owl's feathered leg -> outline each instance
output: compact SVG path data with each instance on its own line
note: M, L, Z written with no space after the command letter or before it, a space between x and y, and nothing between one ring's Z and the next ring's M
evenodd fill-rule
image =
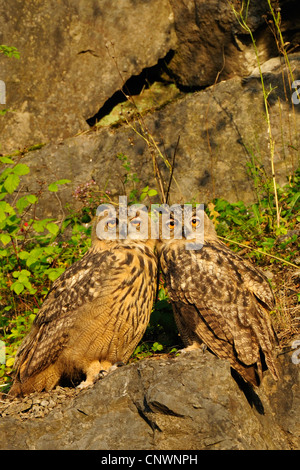
M117 362L112 365L111 366L108 370L101 370L98 375L97 378L97 379L101 379L107 376L107 375L115 370L120 367L125 365L125 363L120 361L121 362Z
M56 363L51 365L47 368L39 373L38 373L33 376L22 378L17 378L9 392L9 397L14 397L23 396L35 392L40 392L44 390L49 391L53 389L58 383L60 379L61 375L60 371Z
M77 387L78 389L82 389L92 385L99 379L104 378L106 375L124 364L123 362L118 362L114 364L108 361L93 361L86 370L86 380L81 382Z
M111 366L111 363L107 362L107 364L105 364L106 361L101 362L97 360L91 362L88 366L85 371L86 375L86 379L80 383L77 387L78 389L82 389L90 386L93 385L97 378L101 370L103 369L105 370Z
M189 351L200 350L204 353L206 351L207 347L208 346L204 343L202 343L195 341L193 343L189 345L184 348L177 351L177 353L183 354L189 352Z

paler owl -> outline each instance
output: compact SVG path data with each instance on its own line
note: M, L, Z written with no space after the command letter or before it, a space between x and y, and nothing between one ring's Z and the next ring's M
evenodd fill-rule
M148 323L156 291L157 267L157 259L154 240L148 239L148 214L146 210L135 211L133 207L129 208L128 225L127 218L121 223L117 212L109 205L101 205L98 209L92 235L92 246L82 259L76 262L55 281L34 321L32 328L18 350L15 362L15 379L9 395L13 396L24 395L32 392L53 389L63 377L73 378L79 373L85 374L85 381L81 382L80 388L90 385L95 381L100 371L108 371L114 364L127 362L144 333Z
M270 312L275 306L274 296L267 280L261 272L232 251L218 239L213 224L202 209L200 218L194 209L182 223L181 208L162 220L162 233L159 245L160 262L173 308L175 320L180 334L187 349L199 348L203 342L217 357L229 360L231 367L236 370L245 381L258 386L262 378L263 367L267 366L275 380L279 379L276 365L275 352L277 341L271 322ZM195 236L202 223L204 232L203 247L195 242ZM169 239L164 239L164 228L171 231Z

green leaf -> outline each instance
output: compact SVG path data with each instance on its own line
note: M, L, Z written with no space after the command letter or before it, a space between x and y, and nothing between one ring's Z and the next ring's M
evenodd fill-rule
M6 245L11 241L11 239L10 235L3 233L1 234L0 235L0 239L3 244Z
M58 180L56 183L60 185L69 183L72 181L68 179L60 179L62 180Z
M9 214L15 214L15 212L12 206L8 203L4 201L0 201L0 208L5 212Z
M34 195L29 195L27 196L27 200L28 200L30 204L35 204L38 200L38 198Z
M30 282L28 280L23 282L24 285L31 295L35 294L37 290L38 289L33 288Z
M59 232L59 228L55 223L51 222L46 225L46 228L51 234L55 235Z
M18 295L24 290L24 286L21 282L17 281L18 282L13 283L11 287L11 291L12 290Z
M18 163L13 169L13 173L17 175L25 175L29 173L30 171L28 166L24 164Z
M28 276L24 273L21 272L18 278L18 281L23 284L24 284L25 286L28 281Z
M158 299L160 300L159 304L161 304L166 298L167 300L167 297L165 289L164 290L163 288L159 290L158 295Z
M36 232L40 233L44 231L45 230L45 226L46 224L44 220L40 220L42 221L35 221L33 224L33 228Z
M2 172L1 174L0 172L0 181L4 181L8 176L9 174L13 173L12 168L10 167L6 167ZM2 186L1 189L3 189Z
M1 45L0 46L0 52L9 57L13 57L18 59L20 58L20 54L16 47L11 46Z
M11 357L7 359L6 362L6 367L9 368L13 366L14 364L14 358Z
M29 322L32 323L34 320L36 316L36 314L31 313L28 317Z
M254 203L251 207L254 215L258 223L259 223L260 217L261 217L260 212L257 205L255 204Z
M27 207L31 204L32 204L36 203L38 199L37 198L35 195L28 195L20 198L16 203L16 208L17 208L19 212L21 212Z
M23 275L26 275L27 277L31 275L30 271L23 269L22 269L20 273Z
M43 254L44 250L44 248L42 247L37 247L32 250L31 249L30 256L34 256L34 257L38 258Z
M46 224L52 220L54 219L52 219L46 218L48 219L43 219L38 221L38 220L35 221L32 226L35 231L39 233L43 232L45 230Z
M65 268L53 268L46 270L46 272L48 276L49 280L54 281L65 271Z
M0 222L4 221L7 217L6 213L7 214L11 214L14 215L15 213L15 212L12 206L8 203L4 201L0 201Z
M52 183L48 186L48 190L52 192L56 192L58 191L58 187L56 183Z
M14 164L14 161L10 158L5 156L1 156L3 157L0 157L0 161L5 164Z
M26 266L30 266L39 260L39 259L42 255L44 251L44 249L42 248L35 248L30 252L26 262Z
M19 198L18 201L16 203L16 207L18 211L19 212L21 213L30 203L28 201L26 196Z
M143 188L142 191L140 198L140 201L142 201L144 200L146 196L150 197L154 196L158 194L156 190L152 189L149 189L149 186L147 186Z
M163 345L157 342L155 342L152 347L152 349L154 352L163 350Z
M289 205L291 209L292 209L300 197L300 192L297 192L293 197L291 200Z
M15 191L18 186L20 182L18 175L14 174L9 174L5 181L4 182L4 186L8 193L11 194Z
M244 221L243 220L238 218L234 216L232 216L232 220L235 224L239 225L243 225L244 223Z
M58 185L66 184L71 182L70 180L66 179L62 179L57 181L53 183L52 183L48 186L48 190L52 192L57 192L58 190Z

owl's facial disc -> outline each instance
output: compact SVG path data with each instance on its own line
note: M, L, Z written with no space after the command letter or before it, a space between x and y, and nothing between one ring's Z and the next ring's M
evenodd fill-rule
M98 218L96 228L96 233L97 237L101 240L113 240L117 238L118 217L115 210L103 205L102 210L97 210L96 214Z

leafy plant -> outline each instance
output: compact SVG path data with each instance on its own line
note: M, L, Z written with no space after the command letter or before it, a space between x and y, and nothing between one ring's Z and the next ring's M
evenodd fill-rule
M71 212L59 225L55 219L39 219L36 215L41 191L20 197L19 188L22 178L28 174L29 168L21 162L22 156L18 155L15 159L6 156L0 158L2 169L0 176L0 309L0 340L6 344L6 364L0 366L0 379L3 385L9 384L15 353L24 336L28 331L53 281L59 277L67 267L84 254L90 245L90 228L83 224L84 210L79 213ZM220 237L234 249L247 248L244 255L254 259L256 263L261 265L276 263L281 267L283 262L293 264L299 253L297 235L292 232L299 227L300 217L300 170L284 187L278 189L278 195L281 208L281 231L268 222L275 208L270 203L269 195L262 197L259 203L248 206L243 202L231 203L222 199L216 199L208 205L207 212L214 222ZM143 338L131 359L135 360L155 354L169 354L177 351L182 345L177 330L167 292L162 279L160 279L157 300L154 306L150 321ZM150 188L146 185L131 202L140 201L153 195ZM64 179L48 184L47 190L57 193L62 185L69 183ZM110 195L97 188L96 193L89 193L96 207L98 196L109 200ZM96 185L84 186L88 191ZM129 177L127 184L131 185L132 181ZM70 235L65 238L67 228ZM129 164L127 170L131 169Z
M2 54L8 57L13 57L18 59L20 58L20 54L18 50L15 47L3 45L0 45L0 54ZM0 112L0 116L4 116L10 110L8 109L1 109ZM4 102L5 104L5 100L4 98Z
M294 260L298 257L299 251L297 239L297 235L292 232L299 227L300 219L300 170L298 170L294 176L293 181L289 181L284 187L277 187L278 199L281 209L281 226L278 228L272 224L275 208L270 202L270 195L261 196L259 203L247 206L241 201L234 203L230 203L222 199L216 199L208 207L207 212L215 222L216 228L219 236L226 239L228 243L232 240L233 249L247 248L247 255L253 258L257 261L274 263L276 262L292 264Z
M16 160L8 156L1 156L0 161L2 166L0 176L0 312L0 339L5 342L7 359L6 364L0 367L0 376L8 378L12 365L15 352L24 335L28 330L38 309L49 289L51 284L66 268L74 259L78 250L82 252L88 248L88 242L82 238L82 233L88 231L77 224L75 220L64 220L60 227L56 221L50 218L40 219L36 216L36 210L41 192L20 196L19 189L21 178L29 173L29 167L20 161L23 156L18 156ZM71 222L73 230L70 243L73 247L72 257L67 251L63 241L57 241L58 236ZM48 190L57 192L60 185L67 184L70 180L59 180L48 185Z
M242 0L242 4L240 9L238 12L232 4L231 5L232 10L239 24L246 33L250 36L253 46L259 71L260 79L262 87L262 92L264 103L265 114L267 125L269 140L270 156L270 160L272 175L273 184L274 198L276 209L276 222L278 228L280 225L280 214L277 191L277 186L276 181L274 160L275 152L275 141L273 135L271 124L269 109L268 98L273 90L270 84L269 90L266 88L261 66L259 55L259 52L257 48L255 39L251 30L247 23L250 0Z
M11 46L1 45L0 46L0 52L9 57L13 57L18 59L20 58L20 54L17 48Z
M9 383L15 354L18 346L29 329L53 281L59 277L67 267L84 254L90 245L90 222L98 205L104 202L113 202L107 183L101 189L93 179L77 187L73 197L82 203L82 210L75 212L69 205L68 216L59 222L52 218L39 219L36 214L43 188L32 194L20 195L20 180L29 173L29 167L22 162L23 154L40 146L16 152L9 156L1 156L0 191L0 341L4 341L6 348L6 364L0 366L0 380L5 386ZM208 205L207 210L215 225L219 236L233 249L242 250L245 257L252 258L257 264L279 266L283 265L296 267L299 254L298 232L300 219L300 170L293 175L284 187L277 186L275 177L268 178L255 153L249 150L250 160L247 165L257 197L257 202L248 206L243 202L230 203L223 199L215 199ZM167 293L161 278L158 295L145 335L132 356L132 360L163 353L174 353L181 345ZM131 129L145 141L152 156L154 172L158 185L162 202L167 202L168 191L163 186L157 163L157 157L161 158L170 172L170 182L174 181L180 194L179 185L173 176L174 156L172 165L163 155L141 116L138 115L137 123L127 122ZM127 156L121 153L117 155L124 172L122 183L130 204L145 202L152 203L152 198L158 196L158 191L147 185L143 187ZM274 145L268 108L268 98L272 90L265 88L254 37L247 23L248 10L250 1L243 1L241 11L233 10L242 29L250 35L259 65L269 138L271 166L274 176ZM47 184L47 191L59 194L60 188L71 181L64 179ZM18 57L18 52L13 48L0 45L0 52L10 57ZM272 11L275 27L280 30L280 17ZM293 294L293 302L300 302L299 293ZM281 35L278 40L284 48Z
M140 180L135 172L133 172L132 168L127 156L121 153L116 156L122 163L122 167L126 172L124 176L123 183L125 191L126 193L126 186L130 185L129 199L129 203L136 203L144 201L147 196L151 204L151 197L157 196L158 192L154 189L150 189L148 185L140 190L139 191Z

